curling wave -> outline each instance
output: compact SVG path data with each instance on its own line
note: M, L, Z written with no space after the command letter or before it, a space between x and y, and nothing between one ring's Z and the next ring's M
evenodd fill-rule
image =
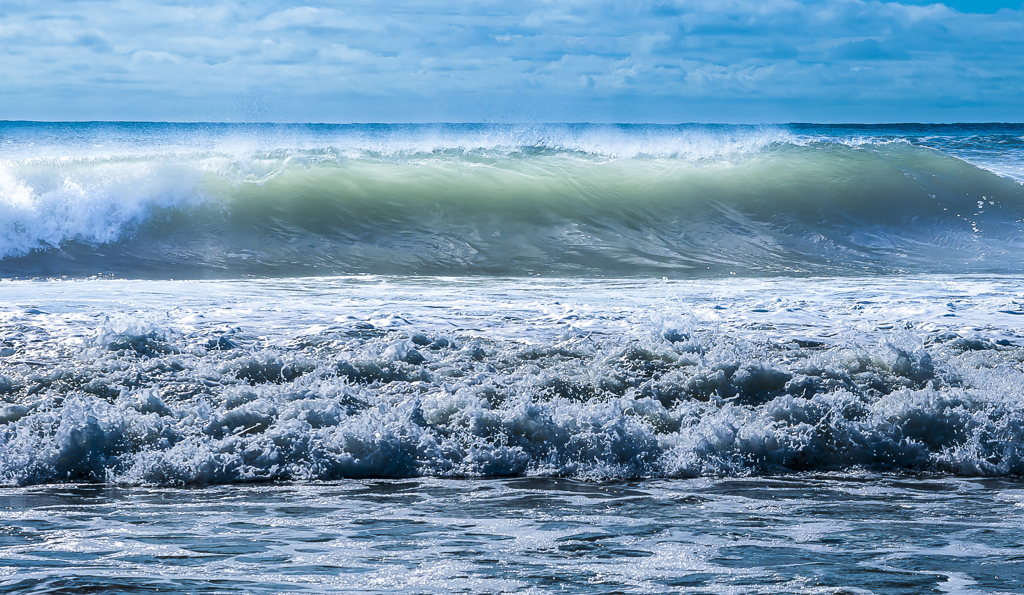
M752 130L736 139L689 138L683 145L649 143L610 150L593 139L551 141L430 144L394 150L367 143L354 147L321 146L230 154L217 147L98 156L32 157L0 162L0 275L7 277L111 274L124 277L178 278L339 274L686 276L919 272L1016 272L1023 269L1018 255L1024 241L1024 186L936 150L904 142L803 142L779 131Z

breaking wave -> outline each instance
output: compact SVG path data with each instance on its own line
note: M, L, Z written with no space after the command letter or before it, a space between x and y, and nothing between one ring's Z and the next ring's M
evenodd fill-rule
M780 128L706 127L664 130L560 127L514 130L479 127L377 131L365 126L343 138L195 141L173 146L143 140L99 153L80 147L60 158L28 152L0 163L0 276L13 277L110 274L121 277L178 278L344 274L687 276L917 272L1020 272L1024 186L932 148L896 140L803 138ZM285 149L258 148L273 140Z

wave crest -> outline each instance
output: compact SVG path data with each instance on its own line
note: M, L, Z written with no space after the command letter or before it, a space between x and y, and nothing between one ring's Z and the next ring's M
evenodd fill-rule
M172 271L178 276L354 273L548 275L699 275L915 271L1015 271L1024 214L1024 186L941 153L904 143L862 144L761 142L752 140L754 148L703 157L610 157L601 153L560 150L493 155L475 148L396 155L358 151L354 157L329 148L263 152L246 158L215 153L7 162L0 167L0 259L7 276L116 274L148 277Z

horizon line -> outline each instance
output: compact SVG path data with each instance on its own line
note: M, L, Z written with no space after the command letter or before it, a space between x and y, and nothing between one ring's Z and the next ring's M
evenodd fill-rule
M966 125L1024 125L1022 121L961 121L927 122L897 121L871 122L842 121L828 122L793 121L785 122L694 122L649 122L555 121L517 121L497 122L475 121L376 121L325 122L283 121L213 121L191 120L48 120L0 119L0 124L170 124L193 125L252 125L343 126L397 126L420 125L484 125L501 126L548 125L596 125L619 126L683 126L690 125L713 126L785 126L793 125L864 126L903 126L918 125L941 126Z

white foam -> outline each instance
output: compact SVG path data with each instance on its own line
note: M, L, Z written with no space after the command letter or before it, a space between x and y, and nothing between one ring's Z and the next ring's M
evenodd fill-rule
M68 241L74 240L94 244L104 244L117 241L151 218L158 209L179 209L201 202L201 169L191 164L171 162L159 158L126 160L79 160L47 159L0 163L0 258L25 254L37 249L58 248Z
M0 480L9 485L84 480L163 484L355 477L546 475L590 479L869 470L996 476L1024 473L1021 350L1014 317L992 307L1022 297L1015 279L953 278L692 282L394 279L350 278L213 283L96 281L4 284L3 311L30 296L38 313L0 317L0 335L17 353L0 361L8 404L0 408ZM943 316L951 298L957 302L957 319ZM881 328L898 315L905 328ZM764 309L766 295L774 295L776 310Z

